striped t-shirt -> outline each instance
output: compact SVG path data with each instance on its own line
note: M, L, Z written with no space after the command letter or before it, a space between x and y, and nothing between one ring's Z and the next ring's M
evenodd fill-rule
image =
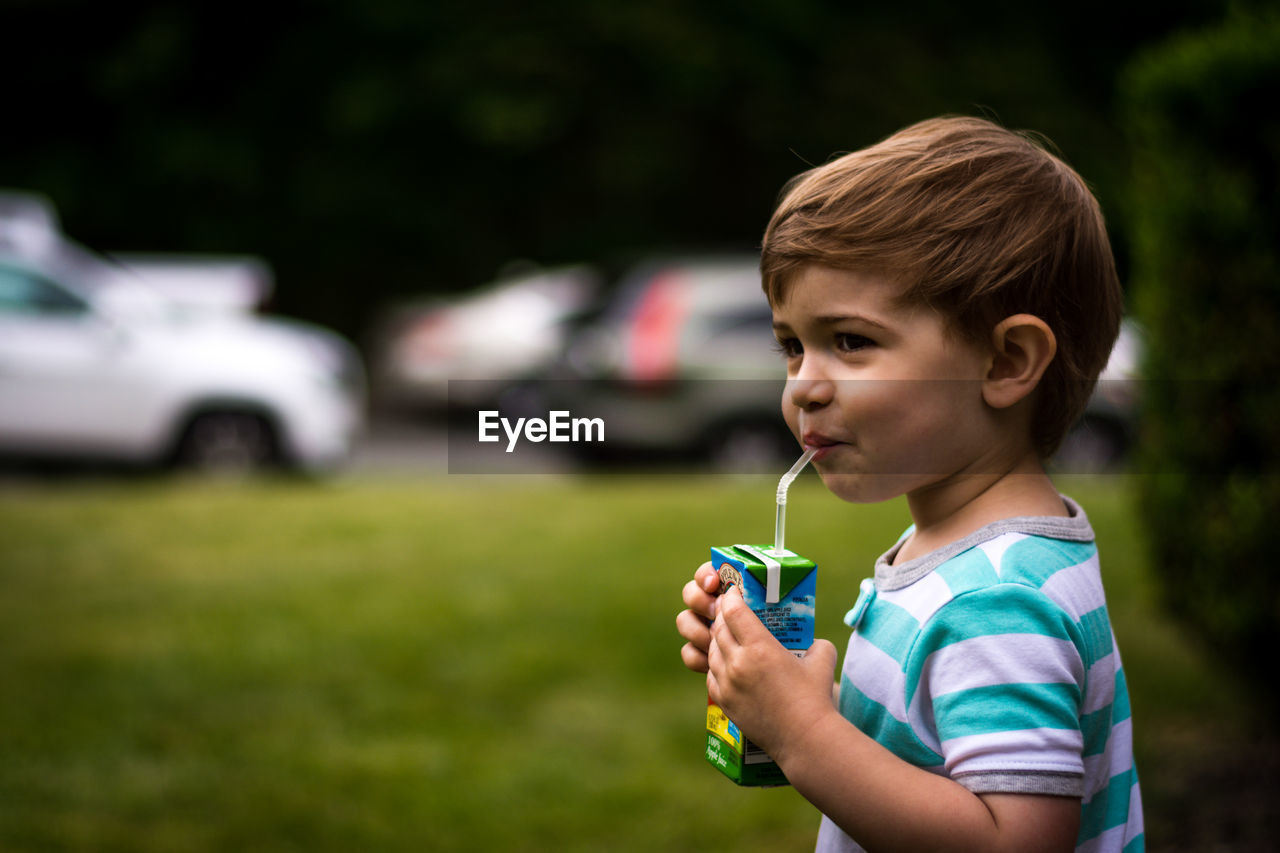
M841 673L840 710L851 722L906 761L952 779L976 793L1004 792L1079 796L1082 801L1079 851L1136 851L1144 848L1141 800L1133 758L1128 693L1106 606L1093 532L1080 506L1064 497L1070 516L1005 519L926 556L897 565L890 564L906 537L877 561L874 581L864 581L862 595L845 620L854 628ZM862 849L824 816L817 844L819 852Z

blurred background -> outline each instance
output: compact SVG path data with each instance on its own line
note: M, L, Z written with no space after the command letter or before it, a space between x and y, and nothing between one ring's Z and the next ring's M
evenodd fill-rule
M701 687L676 660L678 589L709 546L766 531L779 462L794 454L777 424L775 363L753 255L780 187L793 174L942 112L979 115L1042 134L1090 183L1103 204L1131 315L1087 416L1054 463L1099 529L1115 622L1132 688L1152 850L1274 850L1280 756L1269 654L1277 647L1280 598L1268 530L1280 509L1280 348L1280 208L1280 17L1271 2L859 4L804 0L715 3L44 3L0 1L7 97L0 157L0 677L0 845L7 849L415 848L656 849L809 847L817 822L793 792L735 792L700 761ZM826 635L842 635L836 612L908 519L897 502L848 518L805 477L788 537L825 567ZM514 469L455 440L479 404L525 414L556 408L610 412L610 450L536 448ZM261 469L299 471L306 477L243 477Z
M15 82L3 146L3 185L40 191L54 200L68 234L99 250L246 253L268 258L278 277L272 307L360 337L385 301L470 290L519 259L547 265L608 262L675 247L753 249L783 181L808 165L874 141L911 122L944 112L981 113L1046 134L1093 184L1119 227L1129 163L1117 102L1118 74L1135 53L1170 34L1220 21L1228 3L1081 4L1053 13L1012 2L985 3L976 11L941 2L906 5L811 2L617 4L381 2L302 4L127 3L111 8L74 2L6 3L6 78ZM1127 228L1116 227L1117 248L1128 257Z

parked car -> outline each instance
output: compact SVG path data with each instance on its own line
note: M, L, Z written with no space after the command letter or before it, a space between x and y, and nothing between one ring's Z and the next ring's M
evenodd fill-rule
M41 194L16 190L0 190L0 223L10 235L19 234L19 238L27 241L38 240L57 235L60 229L60 225L56 209L50 200Z
M379 408L396 412L443 413L449 405L478 405L510 383L539 374L563 347L567 331L576 317L596 301L601 278L595 267L583 264L545 269L525 269L459 297L404 304L391 309L372 334L370 366L372 397Z
M234 312L253 312L263 308L274 291L274 279L270 266L262 259L252 256L209 256L185 254L140 253L112 253L111 259L139 278L172 305L187 311Z
M560 360L540 384L541 396L512 394L529 410L559 408L579 415L602 418L607 426L604 444L574 447L591 458L661 460L691 457L730 471L770 470L795 453L796 444L782 420L779 405L786 371L774 347L771 310L760 286L757 256L748 254L654 258L637 265L622 277L608 306L569 341Z
M41 227L30 217L0 217L0 454L11 459L88 459L240 470L277 465L309 471L326 471L343 462L362 423L365 390L362 364L354 348L337 334L314 326L242 312L192 311L158 293L140 277L67 239L53 227Z

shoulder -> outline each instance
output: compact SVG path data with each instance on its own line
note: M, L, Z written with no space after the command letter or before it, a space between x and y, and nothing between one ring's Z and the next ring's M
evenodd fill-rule
M878 597L883 607L899 613L899 630L910 624L912 636L910 656L918 659L943 647L977 638L1005 639L1008 643L1030 642L1032 637L1046 637L1078 644L1082 639L1079 623L1083 615L1103 605L1096 549L1092 542L1062 540L1008 530L986 538L953 555L913 583L897 589L882 591Z
M993 526L940 553L904 566L896 566L884 572L884 566L877 565L876 585L880 600L907 610L918 623L926 623L945 607L951 607L962 600L971 607L990 599L1038 597L1035 592L1057 601L1059 588L1093 584L1100 588L1097 549L1092 539L1067 539L1027 532L1022 529Z
M960 575L977 572L976 580L979 585L1011 580L1039 584L1034 572L1045 576L1055 570L1096 556L1094 532L1082 508L1064 494L1062 500L1067 516L1017 516L994 521L932 552L903 562L897 559L901 546L911 532L911 528L876 563L876 587L881 591L907 589L931 574L939 572ZM975 578L962 578L961 583L971 585ZM1011 569L1033 573L1014 576Z

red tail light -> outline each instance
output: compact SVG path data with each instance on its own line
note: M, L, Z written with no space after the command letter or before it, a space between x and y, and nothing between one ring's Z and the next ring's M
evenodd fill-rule
M676 273L664 273L654 278L641 298L634 312L628 351L627 372L628 378L643 382L656 382L674 378L678 365L680 331L686 314L680 275Z

